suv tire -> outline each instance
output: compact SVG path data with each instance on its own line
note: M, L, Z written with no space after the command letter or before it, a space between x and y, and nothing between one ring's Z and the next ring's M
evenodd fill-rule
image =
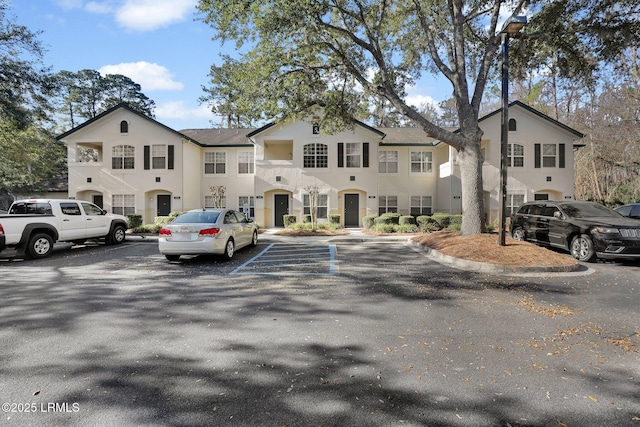
M585 234L580 234L582 235L577 235L572 239L570 247L570 252L573 257L579 261L584 262L589 262L594 260L595 256L595 252L594 245L592 240L589 236Z

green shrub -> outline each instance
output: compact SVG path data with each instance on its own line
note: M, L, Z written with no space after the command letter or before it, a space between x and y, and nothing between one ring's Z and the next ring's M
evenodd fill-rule
M339 214L329 214L329 223L332 224L339 225L340 223L341 215Z
M461 229L461 223L451 223L448 228L448 230L455 231L460 231Z
M413 224L399 224L401 225L394 226L395 232L400 233L417 233L419 230L417 225Z
M311 223L312 221L311 215L309 214L303 214L302 217L302 222L305 223Z
M376 216L366 216L364 217L363 218L363 227L367 229L372 229L375 223Z
M288 228L292 226L292 225L296 223L296 216L294 215L284 215L283 218L284 226Z
M456 224L461 226L462 222L462 215L460 214L456 214L458 215L450 215L450 226Z
M438 221L433 218L429 216L424 215L418 217L417 220L418 226L421 232L430 233L435 231L439 231L443 228Z
M154 218L154 224L161 227L167 224L172 221L175 217L167 216L158 216Z
M138 214L134 214L132 215L127 215L128 225L129 229L134 229L141 226L142 224L142 215Z
M386 224L399 225L400 214L391 212L387 212L378 217L374 220L375 224Z
M162 227L161 225L155 224L144 224L132 229L133 234L157 234Z
M372 228L372 231L383 233L391 233L395 232L395 229L394 224L387 224L377 223L379 224L375 224Z
M399 225L416 225L416 220L414 216L409 216L401 216L399 219Z
M446 213L435 213L430 217L432 218L438 222L442 228L447 228L449 225L451 221L451 215Z

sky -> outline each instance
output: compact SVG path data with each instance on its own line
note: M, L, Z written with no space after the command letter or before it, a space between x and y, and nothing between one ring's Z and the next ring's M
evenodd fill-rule
M234 44L223 45L213 38L216 32L198 18L195 0L11 0L9 13L15 17L17 24L26 26L31 32L40 32L39 39L47 49L43 62L55 72L63 70L77 72L83 69L93 69L103 74L123 74L142 86L142 92L156 103L155 116L156 120L176 130L220 127L220 118L213 115L208 107L199 103L198 98L205 94L201 88L208 85L211 65L221 65L220 53L235 55ZM420 105L424 102L439 102L450 97L452 91L448 83L439 83L433 79L426 79L407 91L409 104Z

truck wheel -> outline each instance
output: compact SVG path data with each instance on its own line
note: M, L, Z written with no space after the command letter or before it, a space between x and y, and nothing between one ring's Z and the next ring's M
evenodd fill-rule
M115 245L120 244L125 240L126 234L126 229L121 225L116 225L111 231L107 239L106 243L111 245Z
M53 240L49 234L43 233L37 233L31 237L28 244L26 254L31 258L36 259L43 258L49 256L53 248Z

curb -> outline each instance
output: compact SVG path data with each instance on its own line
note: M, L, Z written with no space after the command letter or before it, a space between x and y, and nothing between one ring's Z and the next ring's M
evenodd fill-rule
M501 274L556 273L567 273L590 274L595 271L580 264L573 266L517 266L494 264L461 259L443 254L436 250L412 241L410 238L406 243L416 250L425 253L439 262L458 269L483 273Z

